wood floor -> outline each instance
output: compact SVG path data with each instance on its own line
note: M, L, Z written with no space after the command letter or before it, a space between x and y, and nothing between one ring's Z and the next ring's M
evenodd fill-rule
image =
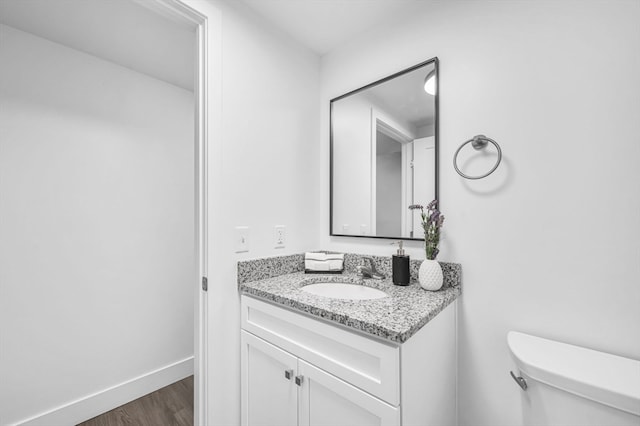
M178 382L172 384L101 415L82 423L77 426L193 426L193 411L194 407L193 396L193 375Z

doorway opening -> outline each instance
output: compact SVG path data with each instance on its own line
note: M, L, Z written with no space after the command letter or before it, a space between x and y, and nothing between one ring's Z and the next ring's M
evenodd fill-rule
M0 94L0 122L4 131L0 143L0 265L3 296L0 301L4 361L0 367L4 385L0 392L3 419L10 423L76 424L187 375L194 374L195 424L206 423L206 299L201 280L206 276L206 142L205 50L206 18L177 0L69 0L64 2L4 0L0 4ZM180 67L153 62L183 40L189 43L190 73L183 80ZM165 25L176 28L159 37L150 30Z

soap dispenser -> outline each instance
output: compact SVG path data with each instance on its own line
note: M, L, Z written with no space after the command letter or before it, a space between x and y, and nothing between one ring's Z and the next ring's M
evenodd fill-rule
M392 256L392 280L395 285L405 286L409 285L410 281L410 260L409 256L405 254L403 247L403 241L398 241L399 247L396 254ZM391 244L396 244L395 242Z

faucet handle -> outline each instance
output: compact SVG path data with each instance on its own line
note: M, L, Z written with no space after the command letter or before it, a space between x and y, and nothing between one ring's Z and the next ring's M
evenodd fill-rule
M367 259L370 263L371 267L371 271L374 273L378 272L376 270L375 263L373 258L369 256L366 256L362 258L366 263Z

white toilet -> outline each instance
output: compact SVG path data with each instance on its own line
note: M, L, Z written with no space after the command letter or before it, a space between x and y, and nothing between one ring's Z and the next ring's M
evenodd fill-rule
M585 426L640 426L640 361L635 360L511 331L507 337L509 347L519 371L514 377L522 389L523 421L525 426L558 425Z

